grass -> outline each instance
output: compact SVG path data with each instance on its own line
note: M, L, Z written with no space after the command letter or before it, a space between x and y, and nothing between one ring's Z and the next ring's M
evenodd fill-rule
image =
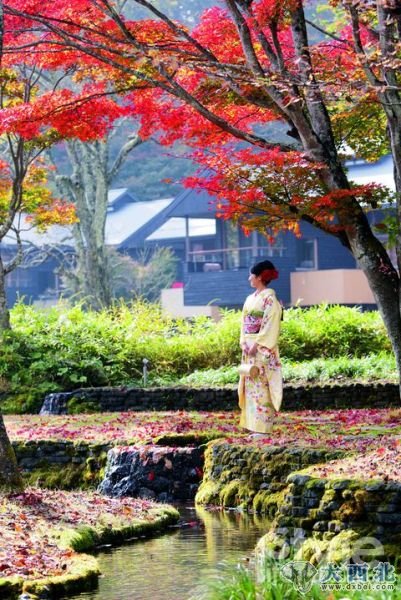
M381 381L398 382L398 377L394 355L385 352L360 357L345 356L330 358L318 358L306 361L294 361L282 358L284 380L289 383L299 384L309 382L321 384L351 380L357 380L363 382ZM150 381L151 385L182 385L194 387L218 387L238 384L238 371L236 366L229 365L214 369L197 370L190 374L177 379L165 377L151 377Z
M268 561L263 570L264 577L262 581L257 581L261 578L255 577L254 569L241 565L235 566L222 564L222 573L211 579L195 591L195 595L189 600L298 600L302 598L312 600L401 600L400 578L396 577L395 590L373 591L365 590L361 591L355 590L346 590L347 580L343 578L344 589L329 592L322 589L315 576L313 584L305 594L297 590L293 582L284 578L281 571L286 563L277 561Z

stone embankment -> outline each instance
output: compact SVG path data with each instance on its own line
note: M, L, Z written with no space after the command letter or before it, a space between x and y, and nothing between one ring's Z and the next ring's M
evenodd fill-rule
M82 388L74 391L50 394L46 396L40 414L68 414L84 412L162 411L169 410L196 410L215 411L234 410L238 408L238 398L236 386L222 388L196 388L182 387L160 388L114 388L110 387L96 388ZM399 406L399 388L396 384L386 383L374 383L370 384L355 383L348 385L285 385L282 410L288 411L297 410L313 410L361 408L386 408Z
M359 562L399 560L401 553L401 482L396 481L374 480L366 481L348 478L340 479L323 479L307 473L307 470L291 474L287 480L288 485L284 493L270 530L259 542L258 551L265 555L283 558L291 552L296 551L295 558L317 564L323 560L332 563L348 561Z

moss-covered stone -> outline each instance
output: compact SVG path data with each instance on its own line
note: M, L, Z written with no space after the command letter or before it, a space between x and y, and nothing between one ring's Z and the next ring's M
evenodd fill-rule
M283 503L286 494L288 490L285 487L282 491L278 492L271 492L263 490L258 491L253 498L252 505L252 509L256 512L265 514L269 517L273 519L277 511L278 506Z
M196 500L197 504L202 505L220 505L220 495L221 487L219 482L214 481L210 480L208 481L203 481L201 486L196 495Z
M20 593L22 589L23 583L23 579L20 577L13 577L11 578L0 578L0 598L10 598L12 599L17 597Z
M92 413L99 412L102 410L99 402L95 400L90 400L77 396L78 397L72 396L68 401L68 414L72 414Z
M196 504L215 504L226 507L236 507L273 514L278 503L283 497L279 495L287 486L287 477L291 472L308 465L317 463L336 457L343 456L343 452L334 452L323 449L313 449L309 452L303 448L281 448L283 447L232 444L224 440L220 439L210 442L207 446L205 453L204 476L196 496Z
M152 443L155 445L175 447L196 446L201 446L211 441L222 437L221 433L215 432L190 432L181 434L175 433L161 435L155 438Z
M13 445L25 484L52 489L63 489L67 490L80 489L92 489L97 487L103 477L107 459L108 445L100 444L91 444L45 440L43 441L15 442Z
M372 487L371 482L348 478L332 480L320 479L313 475L313 468L308 468L288 476L289 485L278 507L271 530L258 544L259 550L276 557L278 549L288 548L295 549L294 537L298 537L295 558L317 564L322 561L337 562L359 559L368 562L372 560L393 560L398 561L401 557L401 483L378 481Z

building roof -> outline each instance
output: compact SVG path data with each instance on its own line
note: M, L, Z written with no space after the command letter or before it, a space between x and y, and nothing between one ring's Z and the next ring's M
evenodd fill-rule
M151 201L128 203L124 205L116 211L107 214L106 225L106 244L116 246L123 244L133 233L137 232L168 206L172 203L173 198L168 198Z
M128 201L116 210L107 213L105 234L107 245L120 246L128 238L147 225L148 234L156 228L159 223L158 220L152 228L150 224L152 220L162 214L164 209L172 202L174 198L166 198L152 201L142 202ZM46 232L41 233L26 220L26 215L23 214L20 220L22 224L22 231L21 238L23 242L41 246L59 244L72 245L73 241L71 227L55 225L48 228ZM127 191L124 187L117 190L110 190L109 195L114 203ZM16 239L13 233L9 232L3 243L7 245L15 245Z
M361 160L349 161L346 165L348 172L348 178L358 185L363 185L369 183L377 183L386 186L393 191L395 191L395 186L392 155L388 155L374 163L370 163Z
M126 187L109 190L109 206L111 210L107 213L106 224L106 244L124 248L143 246L144 242L185 237L185 217L189 217L189 236L201 236L214 235L216 231L214 222L216 210L214 204L215 199L204 190L200 191L185 189L174 198L167 198L139 203ZM390 154L373 164L362 161L351 161L347 163L348 177L357 184L374 182L388 186L391 190L395 189L392 158ZM22 216L24 222L22 240L40 246L52 244L72 244L70 227L52 226L43 235L29 225ZM9 234L2 243L15 245L15 235Z
M117 188L109 190L108 195L108 205L111 206L123 195L126 193L129 193L128 188ZM135 200L134 197L133 200Z
M177 195L167 211L169 217L186 217L188 216L200 218L214 218L216 210L215 205L216 198L212 196L205 190L184 189L182 192Z

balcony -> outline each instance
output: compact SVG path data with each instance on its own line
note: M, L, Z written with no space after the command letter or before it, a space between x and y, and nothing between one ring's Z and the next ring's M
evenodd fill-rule
M259 257L267 258L280 257L284 255L285 250L284 246L250 246L235 248L200 250L191 251L187 252L187 272L192 273L248 269Z

